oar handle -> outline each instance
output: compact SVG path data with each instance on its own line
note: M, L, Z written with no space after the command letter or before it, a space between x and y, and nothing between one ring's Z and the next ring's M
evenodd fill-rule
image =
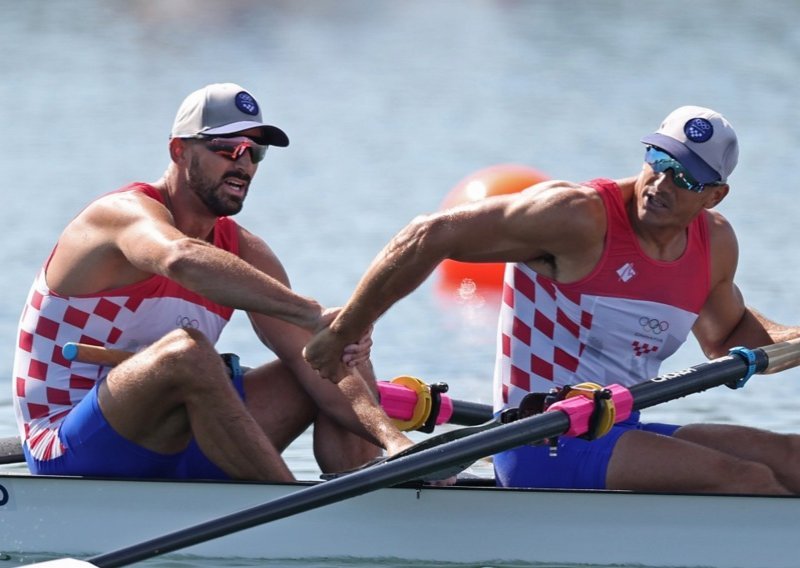
M800 338L797 338L779 343L762 347L761 349L768 358L768 363L763 373L772 373L782 371L800 365Z
M409 387L410 382L396 382L378 381L381 403L388 415L392 418L410 426L408 429L414 429L427 422L431 411L430 406L422 405L421 391L428 387L416 378L422 386L419 391ZM440 392L440 404L435 423L439 425L448 422L454 424L467 426L480 424L492 418L492 408L488 405L455 400ZM133 356L133 352L80 343L68 342L62 349L62 354L66 360L105 366L114 366ZM399 376L395 381L408 378Z
M131 357L134 353L132 352L81 343L69 342L64 345L62 349L62 354L66 360L105 366L115 366L127 359Z
M443 383L430 385L415 377L401 376L389 381L377 381L381 405L385 411L394 421L397 427L403 431L418 430L428 433L433 432L433 426L447 423L465 426L479 425L491 420L493 416L491 405L453 399L446 394L447 385Z

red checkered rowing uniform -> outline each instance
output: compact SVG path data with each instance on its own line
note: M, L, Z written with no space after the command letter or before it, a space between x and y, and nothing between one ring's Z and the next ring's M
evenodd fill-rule
M528 392L547 392L554 387L589 381L603 385L615 383L630 386L657 375L661 363L684 343L709 293L710 273L708 230L705 212L690 224L686 251L679 259L669 262L654 260L643 252L629 222L619 187L611 180L597 179L586 184L596 189L604 201L608 224L603 254L594 270L580 281L568 284L558 283L537 273L523 263L508 264L505 273L499 322L494 384L494 407L496 411L516 406Z
M189 327L202 331L212 342L216 342L232 314L232 309L211 302L164 277L155 275L135 284L91 295L66 297L57 294L48 288L43 267L33 283L20 319L14 365L14 386L13 399L20 432L31 456L39 460L52 460L66 452L58 436L60 426L67 415L101 378L105 377L110 368L64 360L60 351L66 342L78 342L132 351L145 347L176 328ZM219 218L214 229L214 245L238 255L237 223L228 218ZM163 203L160 192L149 184L137 183L121 188L118 192L137 191Z

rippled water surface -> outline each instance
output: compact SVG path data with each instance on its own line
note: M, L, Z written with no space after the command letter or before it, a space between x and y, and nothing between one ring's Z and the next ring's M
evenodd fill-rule
M235 81L257 94L268 118L288 131L291 147L271 150L254 183L240 222L264 237L283 260L297 290L332 305L344 302L369 262L390 236L416 214L437 209L448 191L469 173L500 162L530 165L555 178L623 177L637 173L643 156L639 137L655 129L669 110L687 103L720 109L737 128L741 142L740 166L731 179L733 191L720 207L738 229L741 249L739 283L748 301L779 322L800 322L800 303L797 298L798 254L793 245L798 211L794 164L799 135L800 4L790 1L675 0L667 5L625 0L593 1L282 1L140 0L52 2L0 0L0 154L5 198L0 217L5 236L0 258L5 276L0 306L0 339L7 347L0 368L10 378L16 321L31 280L65 223L91 198L133 180L154 181L167 164L166 141L175 110L185 94L209 82ZM437 274L385 316L376 327L374 358L382 378L411 373L428 381L448 381L454 398L490 402L496 300L488 291L467 301L442 291ZM797 370L752 380L745 391L716 390L657 407L647 413L655 420L741 422L788 432L800 429ZM237 351L249 365L271 357L238 316L223 336L222 349ZM286 454L292 468L302 478L317 476L308 437L303 437ZM0 390L0 436L15 435L9 388ZM690 366L704 359L691 342L670 361L666 371ZM156 560L154 566L183 566L182 562Z

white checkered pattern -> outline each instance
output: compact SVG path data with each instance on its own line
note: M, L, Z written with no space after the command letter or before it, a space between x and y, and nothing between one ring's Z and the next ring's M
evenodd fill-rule
M644 255L631 229L616 185L607 179L589 182L604 199L608 218L607 249L591 274L575 284L560 284L540 275L523 263L506 265L499 320L494 385L494 410L517 406L528 392L547 392L553 388L589 381L604 384L616 383L629 386L657 375L662 361L672 354L685 341L709 292L708 274L709 264L706 220L702 215L690 227L687 251L675 262L656 262Z
M187 326L201 331L215 343L232 314L232 309L215 304L161 276L153 276L141 282L105 293L79 297L63 297L49 291L43 268L33 283L20 320L15 354L12 398L21 436L33 457L42 460L54 459L66 451L58 439L58 429L69 412L109 370L108 368L68 361L63 358L61 350L66 342L78 342L132 351L136 351L152 343L174 329ZM231 218L219 218L214 229L214 245L238 255L238 227ZM121 188L118 192L137 191L163 203L160 192L150 184L137 183Z
M58 427L68 413L107 372L108 368L69 361L63 358L61 351L66 342L78 342L135 351L155 341L170 331L186 325L201 330L213 341L217 340L232 311L209 304L196 303L197 297L165 278L155 276L132 288L129 295L122 294L111 296L66 298L49 293L42 270L34 283L20 321L14 368L14 402L21 429L20 433L28 443L29 450L38 459L46 460L58 457L64 450L57 436Z
M581 339L592 326L592 316L555 287L551 281L537 278L535 273L523 265L508 265L500 312L499 349L498 357L503 358L503 400L507 402L510 398L518 402L527 392L546 392L555 385L570 383L577 370L580 357L585 347Z
M618 383L628 386L657 375L662 361L676 350L685 340L697 315L673 306L641 300L613 298L584 294L576 301L551 281L538 275L522 263L507 266L500 317L495 385L495 404L498 409L517 405L528 392L548 392L551 388L588 381L604 384ZM656 332L640 323L645 313L648 320L670 321L669 330Z

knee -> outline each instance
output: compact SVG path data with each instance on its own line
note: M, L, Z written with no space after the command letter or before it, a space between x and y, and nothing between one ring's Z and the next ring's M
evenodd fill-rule
M800 436L796 434L775 434L774 453L773 463L779 479L797 479L800 471Z
M797 467L800 462L800 435L794 434L778 434L780 446L783 448L783 463L791 464L793 468Z
M726 491L737 493L770 494L783 494L788 492L778 479L774 470L766 464L743 460L737 460L736 464L727 470L726 481Z
M165 335L159 343L162 350L165 354L179 357L187 355L198 355L209 350L214 350L213 346L204 334L198 330L185 328L179 328Z
M216 365L222 366L221 361L213 345L204 334L196 330L183 328L172 331L161 339L157 345L157 355L162 362L169 366L170 374L197 376L202 376L207 373L197 372L199 368L210 370Z

